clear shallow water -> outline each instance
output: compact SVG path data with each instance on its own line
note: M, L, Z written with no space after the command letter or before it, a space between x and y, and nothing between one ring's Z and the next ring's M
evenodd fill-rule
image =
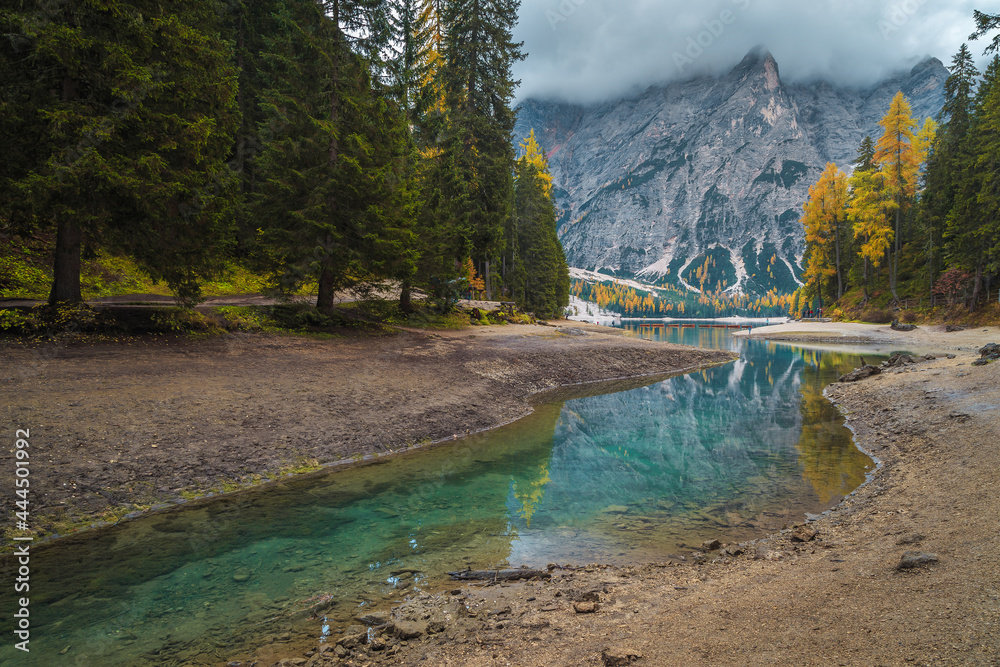
M659 561L705 539L738 540L756 536L831 506L861 483L872 462L854 447L842 419L822 395L823 386L859 363L855 354L733 339L726 329L630 326L646 337L741 351L741 359L731 364L603 395L585 395L546 404L515 424L429 450L132 521L113 528L35 548L32 555L32 653L15 652L7 641L0 650L0 663L73 665L216 664L269 636L306 633L319 638L324 613L335 629L360 611L442 583L447 570L526 564ZM2 591L3 609L14 608L9 590ZM4 580L10 582L11 560L6 558Z

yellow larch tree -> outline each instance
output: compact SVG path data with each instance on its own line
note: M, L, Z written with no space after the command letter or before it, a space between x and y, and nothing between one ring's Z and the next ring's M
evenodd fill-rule
M527 163L535 167L537 171L536 177L542 182L544 191L547 196L551 196L553 177L549 171L547 159L546 155L537 141L534 129L531 129L528 137L520 142L520 147L523 152L523 156Z
M894 239L895 245L892 260L889 264L890 272L890 289L897 302L896 284L901 243L901 223L904 206L915 195L919 163L914 147L915 139L914 130L916 123L912 116L911 106L900 90L894 97L886 114L878 124L885 129L876 146L874 161L882 170L884 177L883 181L885 198L894 201L895 220Z
M855 238L862 240L858 253L865 262L863 289L865 303L868 299L868 262L877 270L885 257L893 238L893 229L888 216L894 202L884 198L884 171L874 168L868 170L856 170L849 179L851 197L847 215L852 224Z
M914 144L915 165L918 169L922 167L927 160L932 146L937 135L938 124L932 117L927 117L915 137Z
M805 213L802 220L805 229L808 263L805 273L805 277L816 279L818 288L825 277L837 275L837 299L843 296L843 282L841 248L841 228L847 217L848 194L847 189L847 176L833 163L828 163L817 183L809 188L809 197L804 206Z
M428 47L426 51L425 76L423 83L426 98L427 112L443 116L446 110L443 83L441 79L441 72L444 62L443 53L444 27L441 19L444 0L426 0L420 16L420 24L428 35Z

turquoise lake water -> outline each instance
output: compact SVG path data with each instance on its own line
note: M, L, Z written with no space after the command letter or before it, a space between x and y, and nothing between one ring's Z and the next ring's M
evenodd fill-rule
M320 637L324 623L339 628L360 612L444 584L446 571L471 567L664 561L709 538L736 541L762 535L834 505L863 481L873 462L856 449L840 415L821 394L827 384L858 364L857 352L807 349L757 340L739 341L726 329L632 326L646 337L738 351L741 358L733 363L648 384L590 386L538 407L532 415L511 425L430 449L129 521L116 527L33 547L31 567L31 654L16 652L7 640L0 649L0 662L21 665L153 665L220 664L269 636ZM10 592L0 594L4 611L14 608ZM10 557L6 557L4 581L12 581ZM3 615L9 638L9 613Z

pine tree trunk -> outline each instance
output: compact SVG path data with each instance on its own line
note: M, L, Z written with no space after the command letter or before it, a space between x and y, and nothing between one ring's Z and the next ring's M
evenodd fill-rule
M492 301L491 269L491 265L489 260L485 260L485 269L484 273L485 283L485 301Z
M900 251L901 201L896 211L895 240L894 238L895 251L890 264L890 289L895 303L899 302L896 283L898 276L898 263Z
M934 306L934 294L933 290L934 274L934 248L933 217L930 225L928 257L928 277L929 301L932 309Z
M835 238L836 260L837 277L838 285L837 297L838 301L843 297L843 282L841 268L841 255L840 242L839 221L835 225Z
M822 284L821 279L817 276L817 288L818 308L817 317L821 312L823 308L822 291Z
M981 262L977 264L976 273L971 300L969 306L969 311L974 312L977 308L981 296L983 281L983 268Z
M401 283L401 287L399 303L399 308L403 313L408 314L413 312L412 297L412 287L409 280L403 280Z
M82 230L77 223L67 220L61 220L58 224L53 268L54 278L48 302L53 305L58 302L69 302L74 303L82 301L80 282Z
M339 117L339 96L338 92L339 68L339 54L340 44L338 39L335 43L331 61L330 123L334 130L331 134L328 158L328 165L335 170L339 160L339 146L336 133L336 127ZM323 310L332 310L335 296L334 274L331 265L334 259L329 254L322 260L322 267L318 282L317 308ZM332 5L332 19L339 39L339 2L334 1ZM330 218L334 219L337 206L336 195L331 193L327 203ZM326 253L332 253L332 240L328 237L325 246Z
M318 310L324 310L328 311L333 309L335 293L334 276L331 268L325 266L321 271L318 282L318 294L316 306Z
M82 230L76 222L60 218L57 227L56 244L53 267L53 282L49 297L49 303L66 302L76 303L82 301L80 282ZM76 78L66 75L62 83L62 101L67 102L78 97L79 82Z
M869 260L865 256L863 264L863 305L867 305L869 301L868 282L868 276Z

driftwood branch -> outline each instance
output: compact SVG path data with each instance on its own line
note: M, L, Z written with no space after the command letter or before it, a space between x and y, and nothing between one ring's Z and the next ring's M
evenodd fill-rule
M470 569L448 573L454 580L471 581L488 581L492 582L539 578L543 578L547 579L552 576L546 571L533 569L522 568L520 569L482 570L472 570Z

